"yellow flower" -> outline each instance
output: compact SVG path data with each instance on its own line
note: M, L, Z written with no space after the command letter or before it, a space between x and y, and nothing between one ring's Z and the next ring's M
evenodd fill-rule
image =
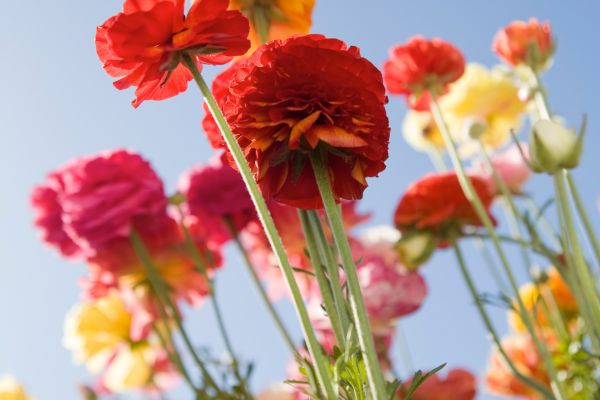
M33 398L27 395L23 387L19 384L15 378L9 375L4 375L6 376L0 377L0 400L33 400Z
M247 54L252 54L262 43L260 32L263 29L268 41L279 39L283 39L296 34L305 34L309 32L312 25L312 12L315 4L315 0L232 0L230 4L231 8L240 10L251 22L251 26L250 39L253 45Z
M131 322L132 318L118 294L112 293L105 297L86 303L75 306L68 314L65 322L64 345L73 352L75 361L79 363L84 363L92 372L97 373L103 369L117 348L124 343L129 343Z
M551 327L552 321L548 314L548 309L551 313L557 311L561 314L555 316L567 322L567 323L577 317L578 308L575 300L569 288L557 270L553 267L548 271L546 279L536 285L532 283L525 284L519 289L519 293L526 309L533 317L538 327ZM520 317L516 312L511 310L508 314L509 325L517 332L526 332L526 327Z
M153 368L156 361L157 349L152 347L146 343L130 346L125 346L119 351L103 374L103 383L111 392L120 393L132 390L146 387L152 384L154 373Z
M477 126L476 130L482 142L488 147L494 149L503 145L510 137L510 130L519 130L522 120L522 116L525 110L525 104L519 99L517 87L511 78L498 68L488 69L480 64L469 64L466 68L464 75L450 87L449 93L441 99L441 105L447 116L450 127L454 132L459 132L464 136L461 144L463 154L468 154L472 150L474 141L469 138L469 132L473 126Z
M423 112L409 110L405 116L403 124L403 134L406 140L411 146L417 150L427 152L434 150L441 150L445 149L445 143L439 129L436 124L431 113L427 111Z

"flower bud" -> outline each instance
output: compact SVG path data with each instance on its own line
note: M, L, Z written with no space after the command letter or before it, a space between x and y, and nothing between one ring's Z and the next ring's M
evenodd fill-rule
M402 235L401 239L396 243L395 248L398 253L400 261L410 270L416 270L430 258L437 246L437 240L431 232L427 231L420 231L416 230Z
M563 168L571 169L576 167L579 163L582 151L583 137L583 133L579 135L572 129L568 129L556 122L549 120L540 120L534 124L530 138L531 167L537 172L544 172L552 174Z

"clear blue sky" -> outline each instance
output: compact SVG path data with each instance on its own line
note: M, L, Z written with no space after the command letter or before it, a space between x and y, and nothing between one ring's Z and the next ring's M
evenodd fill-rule
M6 1L0 14L0 144L0 181L3 187L0 199L0 375L8 371L16 375L38 399L76 399L76 384L89 378L84 368L72 365L70 353L61 346L63 317L79 297L76 280L85 273L82 265L69 265L40 244L32 227L28 199L30 188L52 169L75 156L123 146L139 151L150 160L172 189L180 172L198 162L207 161L212 153L198 125L202 114L200 93L194 88L172 100L146 103L136 111L129 105L133 92L117 92L96 57L93 40L95 27L122 7L119 0ZM583 166L576 174L596 223L595 200L600 191L598 176L600 141L596 133L600 123L598 66L600 62L600 4L592 0L575 2L531 0L491 1L317 0L314 30L361 47L364 55L380 66L390 46L417 34L443 37L461 48L469 60L491 65L497 61L489 49L492 36L498 28L514 19L534 17L551 20L560 44L554 68L545 76L554 109L574 124L586 110L590 119ZM431 292L421 312L402 321L416 366L426 369L447 361L451 366L466 366L477 372L483 371L489 347L451 255L439 253L424 270ZM260 387L283 377L287 354L261 307L236 256L228 252L226 268L219 279L220 291L236 347L245 358L256 360L255 386ZM374 211L374 223L390 223L394 206L405 187L430 169L428 160L408 147L400 136L401 119L405 110L403 101L393 98L388 107L392 128L389 168L369 187L361 209ZM198 344L212 346L218 354L222 349L209 310L188 313L189 325ZM468 256L483 288L491 286L479 258ZM530 188L540 200L549 197L548 185L538 179ZM495 312L500 328L505 330L504 312ZM295 326L288 304L281 307L288 316L289 324ZM212 77L217 69L207 68L206 75Z

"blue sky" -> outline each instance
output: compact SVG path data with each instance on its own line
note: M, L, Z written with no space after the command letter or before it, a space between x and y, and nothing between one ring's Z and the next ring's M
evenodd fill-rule
M90 378L83 368L72 365L70 353L61 346L64 313L78 300L77 279L84 274L84 266L65 262L41 245L32 227L28 199L32 185L43 180L46 173L74 156L120 147L134 148L150 160L172 190L181 171L210 158L211 151L198 125L202 115L200 94L194 87L176 98L160 102L146 102L136 111L129 105L133 92L115 90L96 57L93 40L95 27L120 9L122 2L115 0L8 2L0 15L0 47L3 56L0 65L0 181L4 187L0 199L0 373L13 372L38 399L75 399L77 384ZM595 135L600 117L598 66L600 62L600 28L597 22L600 4L592 0L571 2L533 0L493 2L457 0L451 2L388 0L317 0L313 30L361 47L364 56L381 66L389 47L416 34L442 37L460 46L468 60L490 65L497 61L489 49L494 32L509 21L534 16L551 21L559 44L555 65L545 77L554 110L576 124L585 110L590 120L582 167L575 174L597 225L596 199L600 189L597 173L600 164L594 153L600 150L600 139ZM424 270L431 292L421 311L402 322L416 367L429 368L444 362L482 372L490 348L451 254L439 253ZM257 362L254 384L258 388L283 377L288 355L263 310L236 255L229 251L226 255L226 267L218 281L226 316L238 353ZM394 206L408 184L430 170L428 159L406 145L399 130L405 109L403 100L392 99L388 107L392 128L389 166L379 179L373 179L360 208L374 213L373 224L390 223ZM209 309L187 313L188 324L198 344L211 346L218 355L223 350ZM465 247L481 288L493 290L481 261L470 245ZM536 178L528 188L541 202L550 196L548 178ZM296 326L289 304L281 304L290 326ZM501 330L505 331L504 312L497 309L494 314ZM206 77L211 78L219 69L206 67Z

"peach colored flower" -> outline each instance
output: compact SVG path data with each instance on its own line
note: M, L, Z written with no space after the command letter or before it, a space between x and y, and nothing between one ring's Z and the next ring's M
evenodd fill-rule
M515 66L523 64L527 65L538 71L546 67L554 52L555 46L549 22L540 23L537 19L532 18L527 21L514 21L499 31L494 38L492 46L493 51L504 61L509 64Z
M498 176L504 183L508 189L513 194L521 194L524 185L531 176L531 171L516 145L511 145L508 149L492 155L491 160L493 166ZM491 193L497 195L501 194L500 188L497 187L496 182L491 172L486 167L482 161L475 161L469 172L480 176L487 181ZM527 157L528 151L527 144L521 143L520 145Z
M470 372L463 369L456 368L449 371L445 377L441 378L439 372L430 377L421 384L412 396L412 400L474 400L476 396L476 377ZM409 381L402 386L405 391L410 386L411 381ZM402 391L399 399L403 399Z

